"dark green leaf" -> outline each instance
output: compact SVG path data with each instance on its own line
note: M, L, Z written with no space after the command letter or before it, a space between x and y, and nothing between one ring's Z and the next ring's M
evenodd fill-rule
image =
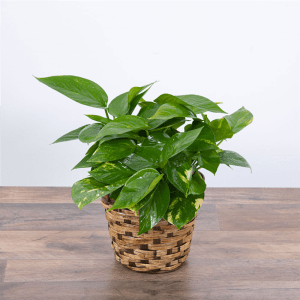
M176 191L171 193L170 202L169 206L164 218L169 222L175 225L179 229L194 218L198 210L201 206L203 202L204 198L204 194L198 195L190 195L186 198L180 191Z
M108 106L108 110L109 114L114 115L112 116L118 117L126 114L129 109L128 94L128 92L127 92L118 96L112 100Z
M160 181L154 191L146 197L147 201L143 207L139 209L139 231L138 235L146 232L155 226L163 217L167 210L169 203L170 197L170 193L169 188L167 183L163 181Z
M89 125L85 125L85 126L80 127L64 135L58 139L54 142L53 143L53 144L56 143L68 141L74 140L78 139L78 136L81 130L88 126Z
M127 138L135 140L139 142L142 142L145 138L138 135L138 134L131 132L127 132L127 133L111 135L112 136L107 136L99 140L100 145L107 141L116 139Z
M223 150L222 152L218 153L220 158L220 163L222 164L231 165L249 168L250 168L251 171L251 168L249 164L246 160L245 158L244 158L239 154L235 152L227 150Z
M162 150L161 161L165 161L170 158L174 156L188 147L193 143L200 133L202 129L203 128L198 128L200 129L197 129L182 133L178 133L173 136L167 142Z
M91 157L93 153L90 153L88 154L74 167L73 168L72 170L82 168L88 168L92 167L98 163L90 162L89 161L89 160Z
M95 115L86 115L87 117L97 122L99 122L105 124L111 121L110 119L105 118L101 116Z
M148 123L149 129L153 129L158 127L162 124L166 122L166 120L153 119L153 120L148 118L151 118L154 114L155 116L156 111L160 108L160 105L155 103L149 102L151 103L147 102L146 101L147 105L144 105L139 112L138 115L148 121Z
M117 160L125 157L129 155L135 151L136 145L133 140L127 139L118 139L116 140L111 140L104 143L100 145L93 155L89 160L89 162L94 162L98 163L103 162Z
M90 147L86 153L86 155L91 154L93 154L95 152L99 145L99 141L97 142L96 142Z
M96 137L100 131L100 130L105 126L99 123L95 123L89 125L82 130L80 131L79 136L78 135L80 141L84 143L90 143L96 141Z
M217 145L216 147L215 137L213 132L209 125L201 121L195 120L191 126L191 129L202 128L202 131L194 142L188 149L190 151L201 151L205 150L218 149Z
M171 137L167 134L161 131L157 131L159 132L154 132L152 133L143 141L142 146L145 147L155 147L158 149L162 150L163 147L170 138Z
M77 206L78 206L79 210L86 205L108 194L122 186L126 181L128 179L123 179L110 185L106 185L102 183L99 182L93 178L86 178L84 179L79 181L75 183L72 187L71 193L72 195L73 200Z
M215 141L217 142L225 139L230 138L233 136L233 132L228 122L225 118L220 118L222 119L217 119L210 122L210 126L214 133L215 137Z
M196 108L195 112L198 114L199 113L203 113L207 111L211 112L220 113L227 113L221 109L216 103L204 97L196 95L183 95L181 96L175 96L178 98L183 101L190 106Z
M234 134L238 132L248 125L253 121L253 116L251 112L242 107L234 113L230 115L224 117L228 122Z
M157 111L150 119L150 120L155 119L161 119L168 120L177 117L183 117L196 118L196 115L190 110L184 106L179 104L175 104L167 103L162 105L161 105L159 109Z
M149 147L151 146L145 147L141 146L136 148L134 153L133 153L129 156L125 158L124 157L123 163L133 170L138 171L145 168L157 168L158 166L160 156L161 152L157 147Z
M165 169L166 174L169 181L186 196L187 196L190 185L190 183L192 175L192 169L191 162L188 158L185 153L181 152L175 156L171 159L169 159Z
M108 100L107 94L105 92L99 85L89 80L80 77L72 76L50 76L52 77L39 78L35 78L38 80L53 89L61 93L75 101L84 105L99 108L105 108Z
M117 199L122 189L122 188L123 187L119 188L116 190L110 193L110 198L114 200Z
M113 162L107 162L103 163L98 167L92 171L88 173L97 180L104 183L110 184L125 178L132 176L135 172L120 162L116 161L111 161Z
M147 168L139 171L129 178L125 184L119 196L110 210L121 208L130 208L141 200L148 194L151 192L158 182L157 183L157 178L161 179L160 173L156 170L151 168Z
M198 162L199 166L208 170L214 174L215 174L219 166L220 162L220 158L218 154L215 150L208 150L204 151L201 151L201 153L198 158Z
M118 134L122 134L128 132L138 130L145 129L149 128L147 123L143 118L136 116L127 115L125 116L121 116L112 121L105 125L98 135L97 138L99 139L106 136Z
M206 186L205 182L202 177L197 170L193 175L192 178L190 185L189 194L191 194L198 195L204 193Z

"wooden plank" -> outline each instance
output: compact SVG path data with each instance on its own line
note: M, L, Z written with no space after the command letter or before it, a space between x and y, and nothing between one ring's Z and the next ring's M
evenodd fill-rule
M0 282L3 282L5 277L5 273L7 264L7 261L5 260L0 260ZM0 253L1 255L1 251Z
M243 204L261 204L274 203L283 204L281 203L290 204L297 204L300 198L300 188L207 188L205 198L205 203L223 203L230 204L228 203ZM0 187L0 203L73 203L71 196L71 187Z
M24 231L33 230L88 230L96 230L107 229L107 221L104 214L105 214L104 209L100 203L93 203L84 207L80 212L75 204L59 203L50 204L44 203L22 203L18 204L14 203L2 203L0 206L0 231L9 230L20 230ZM196 223L196 230L219 230L218 218L216 208L214 204L203 204L199 212Z
M104 259L111 259L113 256L113 251L111 247L111 240L107 229L102 231L4 231L0 232L0 259ZM193 237L191 251L192 256L196 259L202 258L229 259L300 259L300 232L282 232L278 231L274 232L269 232L257 231L253 232L227 231L195 231Z
M221 230L226 231L300 231L300 204L262 204L258 205L254 204L216 204L220 227Z
M205 195L205 201L209 203L220 204L284 204L298 204L300 197L300 188L207 188Z
M243 281L300 281L300 261L295 259L290 260L270 259L207 259L197 258L197 260L192 253L189 258L177 271L163 274L143 274L131 271L120 264L112 257L110 259L92 260L75 260L71 259L67 260L8 260L6 269L5 282L60 282L103 281L110 282L117 281L126 281L129 277L132 282L147 282L155 277L156 281L180 280L185 280L199 284L203 281L208 280Z
M128 280L124 281L98 282L50 282L0 283L0 289L2 292L2 299L29 299L33 300L48 299L56 299L77 300L81 299L130 300L139 300L158 299L171 300L175 299L188 300L210 299L235 300L259 300L263 299L274 300L294 300L299 298L300 290L300 282L292 281L263 282L255 281L201 281L201 283L189 282L183 278L179 278L171 281L155 281L152 275L152 279L145 284Z

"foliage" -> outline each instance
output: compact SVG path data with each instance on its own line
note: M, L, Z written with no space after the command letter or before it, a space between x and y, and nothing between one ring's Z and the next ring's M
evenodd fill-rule
M116 97L108 104L108 97L104 90L94 82L83 78L72 76L54 76L45 78L36 78L41 82L75 101L87 106L104 109L106 117L95 115L85 115L96 123L83 126L68 133L57 139L54 143L78 139L84 143L93 143L89 148L85 156L74 168L90 168L90 176L75 183L72 188L72 198L80 209L98 198L108 194L116 201L111 209L127 208L139 213L139 234L145 233L157 224L162 218L174 224L179 229L193 218L203 202L206 185L203 178L199 173L199 169L205 169L215 174L220 164L251 168L247 161L239 154L232 151L219 149L221 142L230 138L252 122L254 116L243 107L230 115L221 109L218 104L204 97L196 95L175 96L168 94L162 94L152 102L142 99L154 83L139 87L133 87L128 91ZM210 121L207 116L207 112L226 114L224 117ZM183 132L179 132L177 128L187 123ZM133 111L137 111L137 115L132 115Z

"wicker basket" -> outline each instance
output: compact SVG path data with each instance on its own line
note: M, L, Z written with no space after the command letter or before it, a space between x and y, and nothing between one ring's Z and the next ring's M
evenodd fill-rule
M158 273L173 271L185 262L189 253L194 228L195 218L179 230L172 224L162 219L154 228L139 236L137 236L139 229L139 218L133 211L126 209L118 209L108 212L107 210L113 205L114 201L107 196L101 198L103 207L105 208L105 213L108 223L109 233L112 239L112 248L114 249L116 260L126 267L139 272Z

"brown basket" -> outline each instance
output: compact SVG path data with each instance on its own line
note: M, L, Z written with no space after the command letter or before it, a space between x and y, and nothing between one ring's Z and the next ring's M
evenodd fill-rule
M114 201L107 196L101 198L103 207L105 208L105 213L108 224L109 232L112 239L112 248L114 249L116 260L126 267L139 272L158 273L173 271L186 261L190 248L194 228L195 218L193 219L179 230L172 224L162 219L153 229L141 235L137 236L139 229L139 218L133 211L126 209L118 209L108 212L107 210L113 205Z

